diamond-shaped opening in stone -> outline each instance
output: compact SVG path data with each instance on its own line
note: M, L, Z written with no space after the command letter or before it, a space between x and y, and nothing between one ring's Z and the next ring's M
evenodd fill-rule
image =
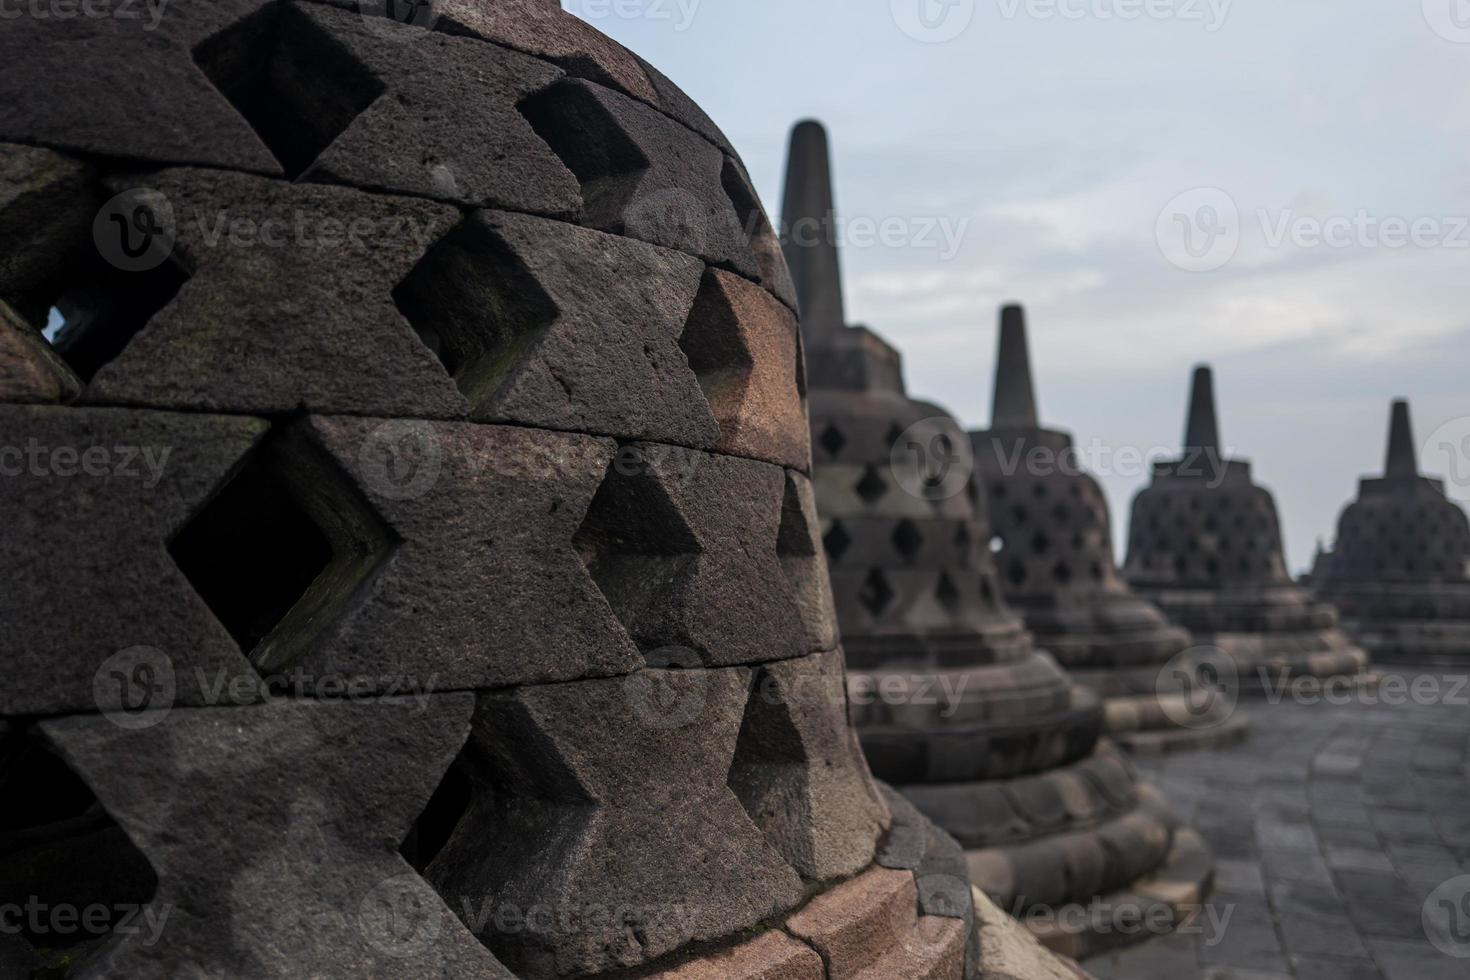
M451 765L420 815L415 821L399 848L399 852L414 869L422 874L449 841L469 810L473 797L473 784L468 774L465 761L462 756Z
M942 606L952 614L958 612L961 596L959 590L947 572L942 572L936 589L936 597Z
M669 613L670 592L683 581L701 549L694 533L649 468L647 461L624 452L613 460L572 542L591 576L624 628L645 654L672 646L696 646L678 629Z
M392 293L396 305L424 343L436 355L471 405L479 406L495 394L559 315L556 306L513 250L483 222L472 215L435 243Z
M893 544L901 556L909 561L913 561L918 555L924 543L923 535L919 529L912 521L906 519L899 522L895 528L892 535Z
M725 427L740 416L754 368L754 359L744 339L738 318L717 276L707 271L679 342L715 418Z
M818 444L832 457L838 456L847 443L847 439L835 425L829 423L823 430L818 438Z
M746 248L754 249L758 241L770 242L772 249L776 248L774 231L757 197L734 160L726 156L722 167L721 184L733 211L733 219L737 222L741 239Z
M1031 547L1033 552L1037 554L1042 554L1048 551L1051 546L1051 540L1043 531L1037 531L1033 536L1031 540Z
M896 593L880 569L873 569L869 574L858 594L859 601L868 612L874 616L881 616L896 597Z
M823 538L824 549L830 561L837 564L847 552L854 541L840 520L834 522Z
M161 258L157 266L143 271L125 271L114 266L95 251L67 272L65 286L59 294L51 297L46 324L37 324L55 351L82 381L90 381L103 366L116 359L159 311L172 302L189 277L182 266L171 256ZM133 244L144 248L144 241L136 240Z
M816 868L815 837L811 832L814 816L800 801L806 798L810 777L805 761L808 750L792 720L792 710L800 710L801 705L789 705L766 671L757 673L745 710L727 785L774 849L804 877L810 878ZM810 692L809 698L821 692Z
M877 468L871 465L866 467L864 473L855 488L858 495L865 503L874 504L888 493L888 484L879 473Z
M0 732L0 907L25 907L30 900L43 909L98 909L65 930L47 927L48 917L7 916L6 952L15 958L19 976L54 977L78 976L132 909L139 908L155 896L158 881L154 869L88 787L37 730Z
M219 490L173 539L168 549L178 567L246 655L251 654L286 617L333 561L334 546L282 475L287 457L283 438L276 429L256 447L228 483Z
M289 180L308 172L315 160L385 91L382 82L312 18L292 4L279 1L266 5L198 44L192 54L197 65L247 122L279 162Z
M1069 564L1064 561L1060 561L1052 568L1052 574L1055 581L1060 585L1069 585L1073 578L1073 573Z
M1013 587L1018 587L1025 583L1028 576L1027 569L1024 562L1018 559L1010 562L1007 571L1007 575L1010 582Z
M535 131L580 182L584 208L583 221L590 226L614 233L623 232L623 215L638 191L638 177L651 166L649 159L604 106L586 83L563 81L524 100L517 107Z

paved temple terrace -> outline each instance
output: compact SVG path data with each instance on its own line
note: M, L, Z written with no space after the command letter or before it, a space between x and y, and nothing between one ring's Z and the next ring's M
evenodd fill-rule
M1175 935L1085 964L1101 980L1465 980L1470 977L1470 882L1453 880L1470 872L1470 688L1463 674L1387 671L1377 703L1253 703L1242 708L1254 721L1254 736L1244 743L1212 752L1140 759L1143 770L1205 835L1217 852L1217 877L1208 912L1190 935ZM1426 904L1438 918L1438 928L1425 927ZM1437 689L1438 697L1414 698L1411 685L1418 683L1421 695Z

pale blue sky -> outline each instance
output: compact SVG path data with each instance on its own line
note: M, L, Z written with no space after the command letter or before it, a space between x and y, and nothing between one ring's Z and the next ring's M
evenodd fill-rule
M1279 496L1292 567L1303 568L1361 476L1380 468L1390 398L1412 397L1420 437L1470 411L1470 227L1470 167L1463 158L1470 117L1470 5L1460 0L1030 0L948 0L924 0L940 32L968 24L953 41L926 44L910 36L917 0L568 0L563 4L655 63L699 101L739 148L772 215L779 214L786 132L800 117L819 117L832 131L839 211L846 220L899 218L917 230L930 218L964 230L958 250L879 245L845 250L849 320L871 324L904 350L911 391L947 405L971 428L988 421L996 307L1013 298L1028 305L1042 410L1048 423L1114 446L1175 447L1181 437L1189 368L1202 359L1216 366L1224 438ZM1215 271L1187 272L1170 263L1178 241L1158 240L1159 217L1179 194L1201 187L1223 189L1239 215L1239 253ZM1310 221L1358 221L1344 248L1312 244ZM1118 524L1143 476L1122 473L1104 476ZM1384 248L1375 229L1394 234L1393 219L1421 220L1418 246ZM1272 244L1286 219L1297 243Z

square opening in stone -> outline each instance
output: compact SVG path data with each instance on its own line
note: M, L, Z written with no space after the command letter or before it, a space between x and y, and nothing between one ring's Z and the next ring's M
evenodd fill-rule
M308 15L292 5L276 1L198 44L194 51L194 61L251 126L293 181L308 170L317 158L383 92L384 85Z
M333 545L293 495L277 471L278 441L269 437L251 455L233 479L215 495L172 541L168 550L181 571L247 656L286 616L333 560Z
M54 349L83 382L90 381L104 365L116 359L152 318L175 298L189 276L172 258L147 271L125 271L115 268L94 253L90 261L73 270L63 291L51 299L46 324L37 324Z

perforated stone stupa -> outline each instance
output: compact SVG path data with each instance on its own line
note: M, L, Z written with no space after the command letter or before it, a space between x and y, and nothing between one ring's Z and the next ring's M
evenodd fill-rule
M872 330L845 325L826 133L818 123L804 122L792 132L784 217L787 252L800 301L807 355L817 505L850 667L854 717L873 770L964 844L976 883L1011 912L1084 903L1104 894L1166 909L1197 896L1211 862L1198 836L1178 826L1158 793L1138 783L1133 767L1113 746L1100 742L1102 706L1036 646L1021 620L1006 604L990 551L985 499L977 493L964 432L942 409L906 395L899 354ZM1042 926L1047 940L1075 954L1090 952L1106 940L1102 930Z
M1042 427L1037 407L1024 310L1014 304L1001 311L991 428L970 433L976 464L988 496L1000 584L1036 638L1076 679L1104 697L1109 732L1135 749L1158 750L1214 744L1243 735L1249 726L1244 718L1231 718L1226 704L1210 704L1208 691L1171 691L1165 669L1192 644L1188 632L1169 623L1157 607L1132 592L1115 566L1108 503L1099 483L1085 471L1070 434Z
M0 935L0 975L119 977L767 978L827 980L977 976L980 945L961 849L908 808L891 812L856 746L814 503L794 296L782 255L737 157L712 123L660 73L548 1L413 5L411 24L327 3L179 0L156 8L156 31L122 18L14 19L0 34L0 440L0 623L0 902L107 909L106 921L61 935L40 925Z
M1369 681L1368 655L1339 628L1337 609L1315 599L1288 575L1276 505L1271 492L1253 483L1250 462L1226 457L1220 442L1211 369L1199 366L1194 374L1182 457L1155 463L1152 483L1133 500L1125 576L1137 592L1156 603L1175 621L1193 632L1197 651L1216 651L1212 670L1227 669L1231 675L1223 683L1246 690L1267 688L1298 677L1334 678L1353 683Z
M1421 476L1408 403L1400 400L1392 405L1387 455L1383 476L1360 481L1358 497L1339 516L1335 549L1319 558L1313 581L1317 593L1340 608L1345 628L1379 661L1411 663L1464 663L1470 656L1470 521L1461 507L1446 496L1443 480Z

